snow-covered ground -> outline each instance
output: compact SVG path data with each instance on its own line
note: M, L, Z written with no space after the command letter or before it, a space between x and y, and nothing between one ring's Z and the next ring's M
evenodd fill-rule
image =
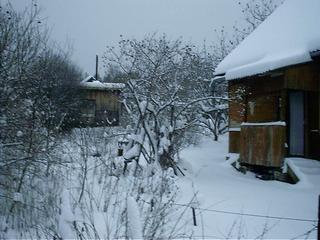
M219 141L215 142L208 138L201 139L200 144L186 148L181 154L182 162L180 166L186 175L177 177L170 171L162 171L155 165L145 165L139 170L134 163L129 164L125 174L123 174L123 159L115 156L116 138L109 138L115 133L101 131L101 129L81 129L73 132L61 145L61 157L68 166L62 169L61 179L56 183L55 190L61 198L57 206L59 210L54 217L54 231L63 239L73 239L78 237L83 239L139 238L143 235L146 239L224 239L236 238L241 239L253 238L257 239L268 238L317 238L315 229L317 214L320 174L320 162L298 158L291 158L286 161L302 181L294 185L275 181L263 181L255 178L254 174L249 172L245 175L237 171L230 165L238 156L227 154L228 135L221 136ZM24 239L26 235L22 235L11 227L3 236L9 239ZM193 226L192 206L195 210L197 226ZM30 236L39 236L33 227L30 231ZM19 200L18 194L15 198Z
M181 156L184 161L184 165L186 177L182 177L178 180L178 184L181 189L181 195L179 199L179 203L188 203L196 192L202 210L196 209L197 219L197 226L193 227L192 213L191 208L185 217L190 218L189 225L194 231L194 237L205 238L287 238L305 238L307 232L315 227L316 222L302 220L317 220L318 198L320 191L320 171L308 178L308 174L304 174L304 184L291 184L275 181L264 181L256 178L253 173L242 174L233 168L229 163L238 156L227 154L228 138L226 135L221 137L219 141L215 142L207 138L202 140L200 145L188 148L182 152ZM230 212L246 214L261 215L270 217L262 217L232 214ZM295 220L272 218L273 217L279 217L301 219L301 221ZM308 237L311 238L316 238L316 231L312 231ZM226 156L230 156L230 160L226 161ZM229 213L221 212L218 211L225 211ZM303 174L302 170L299 174ZM203 210L208 209L213 211Z

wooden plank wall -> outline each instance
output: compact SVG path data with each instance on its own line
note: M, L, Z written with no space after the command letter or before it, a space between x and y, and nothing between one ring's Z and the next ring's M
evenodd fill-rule
M234 84L233 82L229 82L229 99L230 97L229 106L229 127L232 128L240 128L240 124L246 120L245 118L246 114L246 91L243 84L241 83Z
M284 69L284 80L285 80L284 84L284 88L293 90L314 91L319 91L319 82L320 66L319 62L312 62L304 64L290 67Z
M310 158L316 159L320 159L320 150L319 146L320 138L320 134L312 130L320 129L320 93L320 61L315 61L295 66L289 67L284 70L285 88L288 91L304 91L304 99L305 103L304 108L305 112L304 125L304 140L305 144L304 149L305 149L304 156ZM290 124L289 118L287 122L289 126Z
M288 97L289 91L304 91L306 103L305 130L306 156L312 157L315 153L318 157L320 151L312 150L318 147L318 140L316 144L314 139L320 140L320 135L309 137L312 129L320 128L320 61L315 61L307 63L288 67L271 72L264 76L256 76L238 80L229 81L229 96L231 100L229 103L229 124L230 128L239 128L242 122L262 122L283 121L290 125L288 117ZM242 139L239 133L234 132L230 132L229 137L229 152L239 152L244 145L241 143ZM242 98L237 97L238 93L242 93ZM285 129L284 134L285 141L287 133ZM311 95L314 96L311 101ZM315 91L317 94L313 94Z
M94 119L86 119L85 122L89 125L110 125L106 120L113 122L111 125L119 125L121 107L120 98L120 91L116 90L115 91L111 91L91 89L82 89L82 98L87 100L91 100L95 102L95 114Z
M279 107L280 101L280 93L278 92L274 92L274 93L259 95L249 96L247 99L247 116L246 118L247 122L271 122L280 120L280 111Z
M119 91L104 91L94 90L88 89L90 90L85 90L84 95L85 93L85 99L95 100L96 102L96 109L97 111L106 110L116 111L118 110L120 105L119 100Z
M240 162L246 164L263 166L270 167L282 167L284 155L285 133L285 126L281 126L277 125L273 126L268 126L263 125L259 126L241 126L241 135L240 158Z
M240 128L241 122L266 122L283 120L285 115L279 107L282 103L282 98L283 80L282 76L270 77L272 76L267 76L263 77L257 77L249 78L239 81L233 81L229 82L229 96L231 99L229 103L229 128ZM229 131L229 152L236 153L240 153L241 143L240 133Z
M229 153L239 153L240 151L240 131L229 131Z

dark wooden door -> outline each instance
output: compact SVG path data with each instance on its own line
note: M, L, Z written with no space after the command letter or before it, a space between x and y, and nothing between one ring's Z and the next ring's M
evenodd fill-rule
M308 157L320 160L320 129L319 108L319 93L317 92L307 92L306 97L306 115L307 113L306 120L307 120L306 124L307 150L307 157Z

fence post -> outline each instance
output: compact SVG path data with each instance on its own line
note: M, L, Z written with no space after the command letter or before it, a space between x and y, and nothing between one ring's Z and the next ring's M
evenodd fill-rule
M197 226L196 218L195 209L194 207L191 207L192 211L193 218L193 222L194 226Z
M154 200L152 198L150 204L151 208L150 206L150 209L152 213L154 206Z
M319 194L318 205L318 240L320 240L320 196Z

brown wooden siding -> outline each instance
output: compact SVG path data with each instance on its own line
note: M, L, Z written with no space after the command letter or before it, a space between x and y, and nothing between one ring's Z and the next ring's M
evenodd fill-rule
M283 75L273 77L271 76L255 77L249 78L239 81L229 81L229 95L231 99L229 106L230 127L238 127L243 122L255 122L276 121L281 119L284 115L279 107L282 103L282 91L284 87ZM243 95L239 97L239 93Z
M304 95L304 108L305 112L304 121L304 156L310 158L320 159L320 150L319 146L320 138L320 101L319 97L320 87L320 61L316 62L311 62L299 65L289 67L284 70L285 88L287 91L303 91ZM287 121L290 126L290 121L288 117L287 117ZM287 116L290 115L287 109ZM283 106L287 108L287 104ZM290 133L288 131L288 139Z
M249 78L241 81L229 81L229 95L231 99L229 103L229 127L231 128L240 127L242 122L263 122L284 120L285 114L280 107L283 102L281 89L283 89L283 79L282 75L273 77L269 76ZM240 134L234 133L229 133L229 148L230 152L240 152L240 143L241 141Z
M230 97L229 106L229 127L233 128L234 127L240 127L240 124L245 121L245 114L246 116L245 109L245 96L241 96L241 92L245 91L242 84L230 84L229 87L229 99Z
M284 154L285 136L285 126L262 126L242 126L241 131L240 162L246 164L263 166L270 167L282 167Z
M240 151L240 144L241 146L240 142L241 138L240 137L240 131L229 131L229 152L232 153L239 153Z
M82 120L84 124L93 125L119 125L121 106L120 99L119 94L120 96L120 91L116 90L113 91L109 90L84 89L83 89L82 92L82 98L84 101L84 105L87 102L94 102L94 116L92 116L92 109L87 109L87 106L82 107L82 112L83 118Z
M94 100L96 101L96 110L99 111L107 109L113 111L117 111L119 108L119 93L116 91L109 91L89 90L85 90L84 95L84 97L85 99Z
M255 76L229 82L229 97L233 96L235 101L231 100L229 104L229 122L231 128L239 127L242 122L262 122L283 121L290 125L289 116L288 99L289 91L304 91L305 99L305 156L320 159L320 150L319 146L320 138L320 134L316 130L320 130L320 62L318 61L288 67L273 71L263 76ZM241 142L240 134L234 133L230 134L229 150L233 152L238 149L237 144ZM245 89L241 102L234 97L239 91L239 89ZM289 137L288 128L285 128L283 135ZM245 146L242 144L239 151Z
M247 99L246 110L247 116L246 118L247 122L268 122L279 121L280 119L280 107L279 109L280 101L280 93L274 93L270 94L258 95L253 96L249 96Z
M289 67L284 70L285 75L284 80L285 78L285 83L284 87L288 89L298 90L311 91L319 91L319 77L320 67L319 63L312 62L310 63L295 66Z

